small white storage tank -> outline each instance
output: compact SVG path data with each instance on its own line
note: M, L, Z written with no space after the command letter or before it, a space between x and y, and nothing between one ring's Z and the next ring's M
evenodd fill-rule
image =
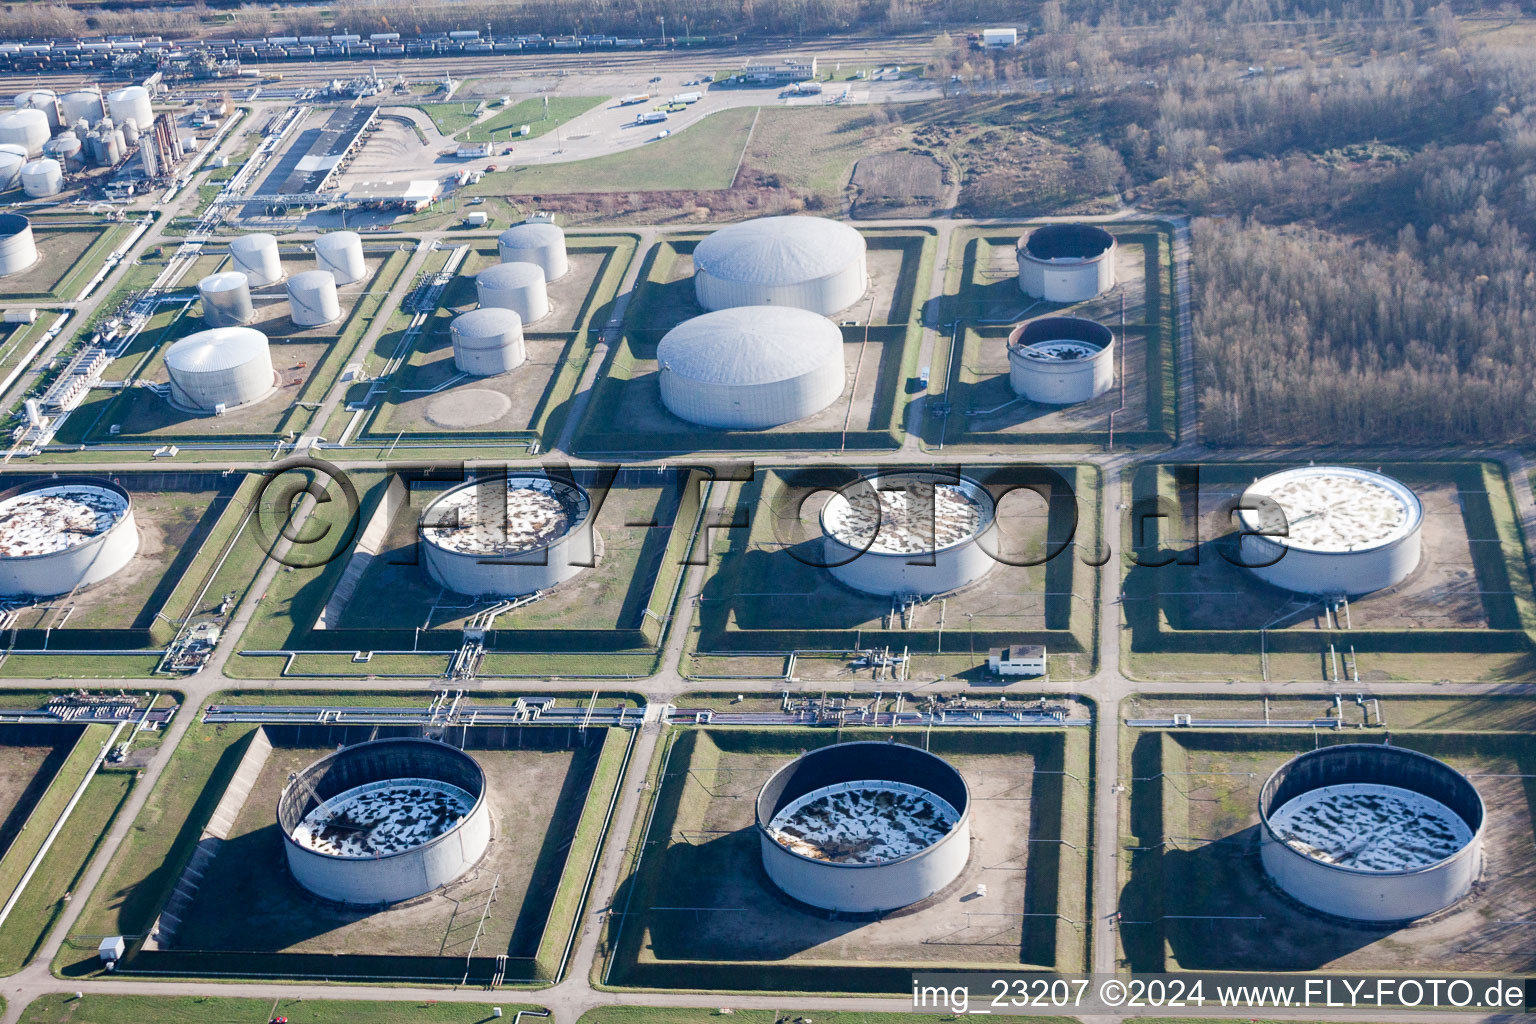
M865 241L860 234L846 224L812 216L780 216L761 218L723 227L702 240L693 250L694 280L697 300L705 310L766 305L794 306L828 316L852 305L868 287Z
M83 165L82 144L72 131L66 131L57 136L44 146L45 156L58 160L67 168L79 169Z
M747 306L715 311L687 320L664 335L657 349L661 399L673 414L703 426L734 429L763 429L805 418L835 402L847 385L843 340L839 327L824 316L796 308Z
M57 129L61 124L58 96L54 91L46 89L38 89L21 93L15 97L15 105L17 109L34 109L43 113L48 122L50 129Z
M74 479L57 478L22 484L0 494L0 594L10 597L59 595L102 581L126 566L137 552L139 541L129 493L109 480L83 477Z
M51 129L44 112L28 108L13 111L0 115L0 143L15 145L24 149L27 156L35 158L41 154L43 146L51 136Z
M498 239L499 258L503 263L526 262L537 264L543 269L546 281L557 280L566 274L569 268L564 232L558 225L548 221L529 221L511 227L501 233Z
M1110 389L1115 379L1115 349L1113 332L1107 327L1084 317L1044 317L1020 325L1011 332L1008 341L1011 389L1017 394L1037 403L1063 405L1088 401Z
M524 325L530 324L546 316L550 309L547 292L545 272L539 264L524 262L499 263L482 271L475 278L478 303L482 307L499 307L516 311Z
M100 91L96 89L78 89L66 93L59 99L64 122L72 125L83 119L92 124L106 116L105 102Z
M513 597L544 590L574 577L596 560L598 537L591 521L591 501L585 489L572 481L555 479L541 473L515 473L472 480L448 490L428 507L419 526L425 565L433 581L455 592L472 596Z
M366 264L361 237L356 232L341 231L324 234L317 238L314 245L318 269L330 273L339 286L361 281L366 275Z
M38 258L32 227L28 218L20 214L0 213L0 278L24 271L36 263Z
M335 279L328 271L312 270L293 275L287 282L287 292L292 321L298 326L308 328L316 327L331 323L340 318L341 314Z
M985 487L967 478L926 471L904 471L866 479L831 496L820 513L824 562L834 577L853 589L878 596L931 595L949 592L979 580L996 564L989 550L996 519L995 501Z
M152 125L154 117L150 95L146 88L139 86L129 86L107 94L108 113L114 120L120 122L131 117L140 127Z
M514 310L497 307L483 307L455 317L450 326L454 362L459 370L477 376L489 376L504 373L516 368L527 359L520 318Z
M211 327L235 327L250 323L255 317L247 276L239 271L227 271L208 275L199 281L198 289L203 305L203 320Z
M61 163L52 159L38 159L30 162L23 166L20 176L22 186L27 195L36 198L54 195L62 191L63 185L63 173Z
M1242 495L1237 512L1241 529L1240 550L1242 564L1265 582L1298 593L1335 597L1363 595L1398 584L1418 566L1421 552L1422 503L1410 487L1382 473L1349 467L1312 465L1273 473L1255 481Z
M236 238L228 246L236 269L245 274L251 287L262 287L276 283L282 279L282 270L277 240L273 235L265 233L253 233Z
M1097 226L1085 224L1052 224L1038 228L1019 239L1016 252L1019 286L1026 295L1051 302L1074 303L1088 300L1111 289L1115 283L1116 240L1110 232Z
M24 154L20 155L10 151L0 151L0 192L19 186L21 169L27 162L27 158Z
M138 145L140 132L137 122L134 119L130 118L123 121L120 126L120 133L126 146Z
M247 326L210 329L195 333L176 342L167 350L165 361L170 379L171 403L178 408L195 413L214 413L259 401L275 392L277 384L266 335Z

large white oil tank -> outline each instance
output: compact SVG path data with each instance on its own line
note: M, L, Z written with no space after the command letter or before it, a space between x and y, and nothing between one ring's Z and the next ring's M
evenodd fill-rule
M203 320L211 327L233 327L248 324L254 319L254 310L247 277L239 271L227 271L206 276L199 281L198 289L203 305Z
M865 239L847 224L813 216L779 216L760 218L720 228L698 243L693 253L695 291L698 302L706 311L739 306L784 305L830 315L851 306L866 290L868 283Z
M20 176L22 186L27 195L36 198L54 195L62 191L63 185L63 174L62 167L58 161L51 159L38 159L30 162L23 166Z
M318 269L331 273L337 285L345 285L362 280L366 275L366 265L361 238L356 232L340 231L322 235L316 239L314 247Z
M124 488L105 479L84 477L47 479L19 485L0 494L0 593L8 597L47 596L69 593L107 578L127 565L138 550L138 537L130 496Z
M51 129L44 112L28 108L0 114L0 143L15 145L23 148L28 158L40 156L43 147L51 135Z
M341 315L335 279L327 270L310 270L293 275L287 282L287 293L292 319L295 325L307 328L317 327L337 321Z
M1026 295L1056 303L1074 303L1088 300L1109 290L1115 283L1116 239L1110 232L1096 225L1063 223L1042 226L1019 239L1016 252L1019 287Z
M1087 401L1109 390L1115 379L1115 349L1113 332L1108 327L1087 318L1058 316L1041 318L1021 324L1011 332L1008 341L1011 389L1017 394L1038 404L1064 405Z
M83 119L92 124L106 116L105 102L99 89L78 89L66 93L59 99L64 123L73 124Z
M497 307L485 307L464 313L454 318L450 326L454 363L460 371L478 376L488 376L507 372L522 364L527 358L520 317L514 310Z
M38 89L21 93L15 97L15 105L17 109L34 109L43 113L48 122L50 129L57 129L61 124L58 96L54 91L46 89Z
M989 550L996 523L996 502L986 488L968 478L927 471L901 471L863 480L832 495L820 512L824 563L835 578L857 591L880 596L931 595L950 592L978 580L996 564Z
M478 303L483 307L498 307L514 310L526 326L546 316L550 309L547 292L545 272L539 264L526 262L499 263L482 271L475 278Z
M0 277L16 274L32 266L39 259L29 218L18 214L0 212Z
M543 269L546 281L556 281L568 272L569 267L564 232L558 225L548 221L529 221L511 227L501 233L498 239L499 258L503 263L520 262L535 263Z
M247 275L251 287L262 287L276 283L282 279L282 270L277 240L273 235L265 233L254 233L238 237L228 245L235 269Z
M657 348L661 401L678 417L712 428L763 429L805 418L827 407L843 393L846 383L843 337L838 327L827 317L796 308L745 306L707 313L679 324L664 336Z
M146 88L138 86L129 86L106 94L108 112L113 119L120 122L131 117L140 126L152 125L154 117L150 95Z
M0 151L0 191L8 190L19 185L21 168L27 163L27 156L8 151Z
M275 392L277 383L266 334L248 327L211 328L180 339L167 350L165 361L170 380L171 402L175 407L191 412L209 414L259 401Z

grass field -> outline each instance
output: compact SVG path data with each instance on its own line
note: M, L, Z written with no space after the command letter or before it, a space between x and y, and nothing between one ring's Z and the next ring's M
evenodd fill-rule
M513 142L539 137L609 100L607 96L551 96L532 98L516 103L463 131L459 138L467 142ZM530 130L527 136L513 136L512 131L526 123Z
M551 194L664 190L710 190L730 188L758 108L743 107L716 112L699 123L670 137L619 153L571 163L528 165L486 175L481 182L464 190L470 195Z
M450 137L470 126L474 121L473 112L478 103L453 101L451 102L423 103L415 105L430 117L441 135Z
M754 1010L734 1009L728 1020L734 1024L779 1024L805 1017L826 1024L939 1024L956 1020L953 1015L908 1013L856 1012L845 1011L777 1009L773 1010ZM721 1024L722 1019L717 1010L708 1008L606 1006L583 1013L577 1024ZM1030 1015L1030 1024L1073 1024L1076 1018L1037 1016Z
M70 993L45 995L27 1006L19 1019L26 1024L222 1024L258 1024L275 1016L285 1016L293 1024L356 1024L362 1020L374 1024L478 1024L492 1019L492 1003L429 1000L371 1001L276 999L250 999L212 996L188 997L111 995L90 995L77 1001ZM521 1009L540 1009L527 1004L499 1003L508 1022Z
M0 862L0 904L9 898L80 784L112 731L112 727L105 724L92 724L85 729L27 818L27 824L13 841Z

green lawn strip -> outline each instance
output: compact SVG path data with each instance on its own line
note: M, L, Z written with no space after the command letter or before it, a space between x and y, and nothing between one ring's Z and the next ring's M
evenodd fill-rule
M250 585L265 554L251 527L240 530L248 515L247 510L262 488L262 477L250 473L226 502L226 506L162 608L163 618L157 619L154 629L168 644L175 629L188 618L207 609L191 606L218 565L219 569L215 583L222 581L232 590L219 589L210 582L204 598L218 604L226 592L235 594L236 603ZM219 559L233 543L237 546L220 566ZM241 531L238 541L233 540L237 531Z
M68 756L28 816L27 820L0 862L0 904L9 899L71 798L84 779L113 728L106 724L93 724L85 727Z
M106 228L90 245L75 263L68 274L54 285L51 291L61 301L73 301L82 285L100 269L101 262L131 230L129 224L115 224Z
M527 193L552 194L680 189L693 190L714 190L730 188L742 152L748 140L757 108L739 107L713 113L691 127L644 146L600 157L567 163L526 165L485 175L480 183L466 187L467 194L490 196ZM659 131L659 126L645 126L626 131Z
M521 1009L541 1009L527 1004L466 1002L412 999L396 1001L307 1000L283 997L267 999L197 996L88 995L78 1001L70 992L44 995L26 1007L19 1019L26 1024L237 1024L255 1024L282 1015L294 1024L478 1024L493 1017L493 1006L500 1006L507 1022Z
M474 120L473 112L478 104L472 102L445 102L416 104L417 109L421 110L430 117L440 134L446 137L450 137L472 124Z
M725 1021L741 1024L772 1024L787 1019L808 1018L822 1024L938 1024L957 1020L953 1014L930 1014L899 1012L875 1012L831 1011L820 1009L733 1010L729 1018L722 1018L717 1009L647 1006L606 1006L585 1012L577 1024L720 1024ZM1074 1024L1076 1018L1037 1016L1029 1016L1030 1024Z
M21 969L34 955L67 904L65 898L78 882L105 837L134 784L134 772L104 770L92 779L64 827L25 889L0 933L0 974L10 974Z
M504 142L535 138L547 133L607 101L611 97L601 96L552 96L530 98L503 109L499 113L464 130L458 137L465 142ZM513 136L512 131L525 124L529 126L529 133L524 136Z
M586 800L571 842L558 886L547 917L536 957L536 970L540 978L553 980L560 965L560 960L576 923L587 877L598 854L604 837L604 824L614 791L619 782L626 754L633 739L634 730L613 728L607 730L602 750L587 790ZM600 701L606 706L612 706L612 701Z
M250 705L341 705L367 707L416 707L424 710L434 695L420 691L381 690L365 693L331 690L276 690L264 688L252 690L227 690L209 697L208 706ZM528 688L508 691L483 691L465 695L460 707L473 708L507 704L521 697L552 697L548 691ZM609 709L620 703L632 708L641 707L638 696L618 691L604 691L599 694L598 708ZM587 707L591 694L556 697L553 707Z
M11 655L0 662L0 677L26 679L142 679L151 677L161 658L159 653L147 655L123 654L93 655L75 651L61 651L55 654Z

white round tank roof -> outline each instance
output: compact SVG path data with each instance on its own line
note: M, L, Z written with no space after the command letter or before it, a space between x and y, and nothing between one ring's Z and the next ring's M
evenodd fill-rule
M498 245L505 248L528 249L537 249L548 245L559 244L564 238L564 231L555 223L539 221L518 224L504 230L498 237Z
M786 285L829 276L842 270L865 249L864 240L855 229L839 222L811 216L779 216L761 218L727 226L712 233L696 246L693 255L694 267L720 279L775 285Z
M199 283L200 290L213 292L237 289L244 286L248 286L248 276L242 272L236 271L224 271L208 275L201 279Z
M729 385L763 384L796 378L834 361L841 363L843 356L843 334L829 318L794 307L748 306L729 308L693 317L669 331L657 346L657 362L667 370L696 381Z
M453 318L451 325L453 331L473 337L499 337L507 331L521 329L521 318L515 310L499 307L481 307L466 312Z
M488 287L503 288L519 288L544 282L544 271L538 264L522 262L497 263L481 271L476 275L476 282Z
M190 372L208 372L235 368L265 356L268 351L268 340L265 334L252 328L242 327L227 327L200 331L175 342L166 353L165 361L168 367Z
M1288 529L1288 534L1278 538L1291 551L1338 552L1367 549L1395 541L1417 529L1422 517L1422 504L1410 488L1385 474L1348 467L1310 466L1273 473L1258 480L1244 492L1244 504L1261 506L1239 511L1244 528L1270 533Z
M276 245L276 237L267 233L254 233L239 236L229 243L230 250L235 252L260 251Z

